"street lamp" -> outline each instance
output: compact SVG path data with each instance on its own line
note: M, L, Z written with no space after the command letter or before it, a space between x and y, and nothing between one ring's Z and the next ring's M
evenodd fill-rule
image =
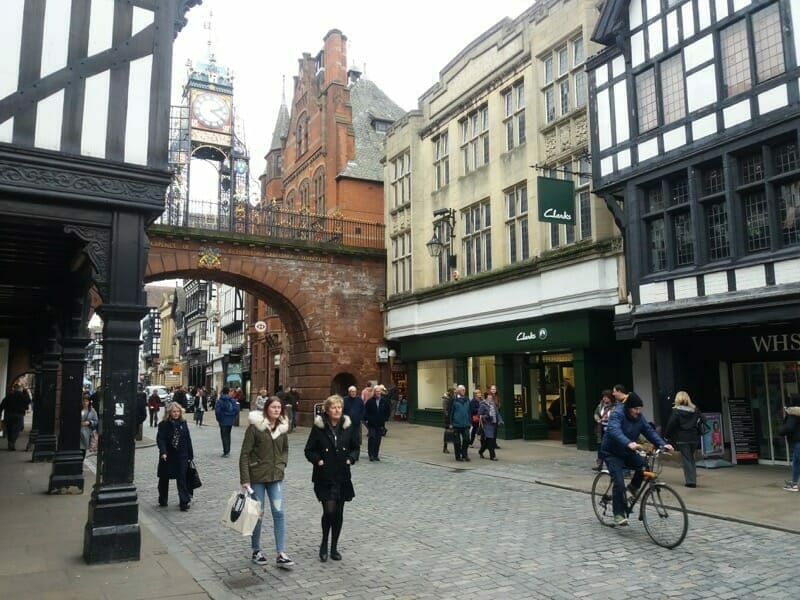
M433 211L434 223L434 236L425 244L431 257L437 258L442 255L442 250L446 248L446 265L448 269L455 269L457 262L457 257L453 254L452 248L455 224L455 210L451 208L442 208ZM439 235L442 226L446 228L443 242ZM449 271L447 279L451 279Z

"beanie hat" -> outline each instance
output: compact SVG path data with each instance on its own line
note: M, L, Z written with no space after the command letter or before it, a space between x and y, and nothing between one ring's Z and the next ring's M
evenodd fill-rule
M628 408L643 407L643 400L634 392L630 392L625 401L625 407Z

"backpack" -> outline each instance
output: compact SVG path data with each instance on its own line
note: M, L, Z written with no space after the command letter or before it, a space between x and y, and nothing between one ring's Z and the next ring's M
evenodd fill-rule
M702 437L711 430L710 426L706 422L704 416L698 411L697 419L696 423L696 427L698 435Z

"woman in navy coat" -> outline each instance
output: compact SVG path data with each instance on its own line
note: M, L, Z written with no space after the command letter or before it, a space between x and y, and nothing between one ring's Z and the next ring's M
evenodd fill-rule
M188 511L192 497L188 486L187 475L189 461L193 460L193 449L188 424L183 417L183 409L176 401L168 406L163 419L158 427L157 440L159 451L158 478L159 506L166 507L168 498L169 480L174 479L177 483L181 511Z

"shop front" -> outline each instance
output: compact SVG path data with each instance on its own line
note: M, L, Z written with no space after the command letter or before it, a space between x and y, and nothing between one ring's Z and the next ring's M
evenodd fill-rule
M800 393L800 321L782 326L739 328L700 335L690 334L682 338L671 338L668 343L676 360L672 369L667 369L661 360L659 372L660 385L668 396L662 407L668 411L669 390L686 389L703 412L720 412L723 416L724 440L729 449L727 457L736 462L757 462L763 464L787 464L792 457L785 438L780 432L789 395ZM661 341L662 350L666 342Z
M439 426L443 424L442 395L455 384L465 384L471 397L476 388L485 390L492 385L497 385L501 411L505 424L498 435L504 439L554 439L586 449L595 448L593 412L602 391L619 381L630 381L630 348L615 341L609 312L604 311L585 311L538 319L507 323L497 326L467 329L401 340L398 352L406 368L410 418L414 422Z

